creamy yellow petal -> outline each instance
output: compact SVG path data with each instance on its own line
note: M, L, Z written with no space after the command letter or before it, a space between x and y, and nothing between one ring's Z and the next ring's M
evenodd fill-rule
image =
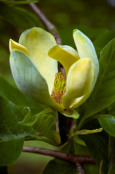
M9 43L9 47L10 51L10 53L12 49L16 49L21 51L28 55L29 57L29 52L28 51L25 47L20 44L19 44L11 39L10 39Z
M39 70L42 75L46 80L49 88L50 93L50 95L53 87L55 76L55 75L58 71L57 62L56 60L52 59L48 56L48 53L49 49L55 45L56 45L56 42L54 38L51 34L40 28L34 27L34 28L26 30L27 31L23 32L21 36L20 35L19 43L24 46L26 47L29 52L30 56L32 60Z
M62 103L64 107L64 108L68 108L72 106L76 99L77 98L81 98L82 100L82 96L86 95L86 93L90 90L92 82L91 77L90 79L91 75L91 62L89 58L84 58L79 60L71 66L69 71L68 73L66 85L66 91L63 97L62 98Z
M80 31L76 29L73 32L73 36L80 58L86 58L86 57L90 59L92 64L92 67L94 71L94 78L92 86L92 90L94 86L99 72L99 64L95 49L92 42L91 41L87 36Z
M52 56L52 58L57 60L58 61L62 64L66 72L66 76L67 74L69 69L72 64L76 62L79 58L77 51L71 47L66 45L62 46L61 45L57 45L53 47L49 50L49 51L48 53L51 58Z

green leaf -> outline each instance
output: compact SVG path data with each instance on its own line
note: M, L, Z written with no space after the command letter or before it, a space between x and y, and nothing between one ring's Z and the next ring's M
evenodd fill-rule
M108 167L108 159L109 161L108 155L109 151L108 153L108 145L109 141L108 139L108 135L105 131L101 131L103 132L93 134L85 135L79 135L79 139L80 137L86 144L88 150L90 154L93 158L98 166L98 167L100 166L100 162L103 161L103 164L102 169L104 173L105 174L107 173ZM83 125L82 129L95 129L100 127L100 125L97 119L91 119L91 120Z
M115 137L115 116L102 114L102 115L97 116L97 117L99 120L100 124L105 131L110 135L114 137Z
M102 49L99 62L100 64L100 70L97 82L95 87L92 93L92 94L87 101L88 102L85 102L83 107L85 108L85 111L83 119L85 120L85 119L94 114L102 110L107 107L115 101L115 65L115 60L114 62L115 54L115 39L114 39L110 42L109 42L107 46ZM83 123L83 120L82 121Z
M77 172L77 169L75 165L71 163L64 161L56 159L51 161L50 161L46 167L43 173L44 174L52 174L50 173L54 174L52 173L59 174L71 174L69 173L74 174L78 173Z
M57 113L58 112L53 111L52 112L50 108L50 110L47 114L47 110L45 110L42 112L38 114L37 115L37 119L34 125L33 126L34 130L40 132L41 134L49 139L49 143L54 144L54 145L59 144L61 143L60 136L57 130L56 129Z
M86 146L84 141L77 136L75 136L71 139L70 140L70 141L66 143L63 147L62 151L64 152L73 154L83 156L85 155L88 156L90 155L88 150ZM90 174L94 173L92 174L97 174L99 172L99 168L98 165L94 164L93 165L91 164L85 164L84 162L83 167L83 168L86 174Z
M45 110L45 106L44 106L40 104L35 103L34 101L27 97L23 94L16 88L9 83L6 79L1 76L0 79L0 96L1 96L5 99L14 103L16 106L21 107L30 107L32 112L33 110L36 114L37 113L43 110L44 108Z
M24 117L25 116L23 112L16 107L13 103L6 100L1 97L0 98L0 141L4 141L11 140L18 138L24 138L24 137L28 138L30 136L34 134L33 129L30 127L22 126L20 123Z
M101 161L103 161L103 167L104 165L103 169L105 172L105 174L107 173L108 165L108 147L105 140L104 141L104 137L103 137L98 134L93 134L95 135L90 135L80 136L80 138L82 138L85 142L89 151L91 155L94 159L95 161L98 165L99 166Z
M15 138L17 139L1 142L0 140L0 166L3 166L8 165L17 160L17 159L20 155L22 151L24 140L23 138L18 138L20 139Z
M9 0L0 0L0 2L2 2L8 5L17 5L26 4L35 3L39 1L37 0L21 0L19 1L15 0L17 1Z
M107 108L108 110L108 114L111 115L115 115L115 102L113 103Z
M20 121L23 119L24 115L13 103L9 102L1 97L0 98L0 165L3 166L7 165L11 163L17 159L21 152L24 140L25 139L30 139L35 137L35 135L33 129L30 127L28 127L20 125Z
M73 173L71 174L76 174L78 173L77 168L74 164L64 161L55 159L51 161L50 161L46 167L43 173L44 174L49 174L53 173L58 174L68 174ZM69 153L77 155L87 155L85 156L89 155L89 153L86 147L87 146L82 146L77 143L76 141L76 137L73 138L75 139L72 139L64 145L62 151L66 153ZM97 174L99 170L98 166L90 164L83 164L83 168L86 174Z
M102 31L102 34L97 37L94 42L94 45L96 49L98 56L100 53L100 52L108 43L109 42L114 38L115 38L115 31L111 30L113 31L107 31L103 33Z
M17 28L25 30L29 28L37 26L41 26L41 24L38 18L34 15L23 8L19 7L10 7L2 3L0 3L0 16L10 23L11 24Z

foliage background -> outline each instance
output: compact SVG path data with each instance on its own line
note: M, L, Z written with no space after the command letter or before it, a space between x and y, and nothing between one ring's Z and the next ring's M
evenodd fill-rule
M62 39L62 43L65 44L70 45L74 47L74 44L72 36L72 31L74 28L78 28L82 31L94 41L98 36L106 38L103 44L99 44L99 37L95 43L96 46L98 42L97 50L97 54L101 48L107 44L108 40L111 40L115 35L114 28L115 30L115 5L114 1L110 0L99 0L95 1L89 0L49 0L50 1L45 0L39 1L37 5L45 14L56 26L59 31L60 35ZM17 41L21 33L25 30L32 27L37 26L43 27L42 23L39 20L29 5L30 4L23 4L23 1L4 0L0 0L0 74L6 78L7 78L9 82L15 85L12 78L9 65L9 55L8 44L10 37L16 41ZM15 164L9 166L9 174L30 174L28 173L36 174L41 173L48 162L52 158L40 155L36 155L24 154L22 154ZM45 143L37 142L30 141L25 143L33 146L55 148ZM30 3L29 0L25 2Z

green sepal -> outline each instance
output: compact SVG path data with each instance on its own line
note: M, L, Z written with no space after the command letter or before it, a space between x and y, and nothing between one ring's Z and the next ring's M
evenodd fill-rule
M26 54L21 51L13 49L11 52L10 61L10 63L12 74L17 85L21 92L30 97L35 101L43 104L59 111L63 110L62 107L55 103L52 99L49 94L48 87L46 81L40 73L36 66L30 59Z
M77 111L78 110L73 109L75 110L65 110L61 113L65 116L71 118L78 119L80 115L79 114Z

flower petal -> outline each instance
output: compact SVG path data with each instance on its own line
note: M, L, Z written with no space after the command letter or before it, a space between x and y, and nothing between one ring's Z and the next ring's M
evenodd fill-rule
M58 110L58 111L62 110L61 106L60 106L53 101L50 96L49 93L47 84L44 78L40 73L36 66L35 65L27 55L21 51L13 49L11 52L10 64L11 68L12 74L17 85L21 92L22 92L26 95L30 97L36 101L40 103L44 104L53 108L54 109Z
M78 51L80 58L86 58L86 57L90 59L92 64L92 68L94 69L94 80L92 86L92 90L94 86L99 72L99 64L95 49L92 42L91 41L87 36L80 31L76 29L73 32L73 37Z
M89 58L83 58L85 59L81 59L74 63L70 68L70 69L68 73L66 85L66 91L63 97L62 98L62 103L65 109L66 108L73 107L75 101L77 97L79 99L79 103L80 101L83 97L84 96L88 94L89 94L90 89L92 84L91 71L91 62Z
M53 47L49 50L48 55L53 58L60 62L63 66L66 72L66 76L67 74L69 69L72 64L76 62L79 58L77 51L75 50L71 47L66 45L62 46L57 45Z
M55 75L58 71L57 61L53 59L51 59L48 55L48 53L49 49L55 45L56 45L56 42L54 38L51 34L40 28L34 27L34 28L26 30L27 31L23 32L21 36L20 35L19 43L27 48L28 51L32 60L39 70L42 75L46 80L49 88L50 94L51 94L53 87L55 76Z
M20 44L19 44L11 39L10 38L9 44L9 48L11 53L12 49L16 49L21 51L28 55L29 57L29 53L25 47Z

